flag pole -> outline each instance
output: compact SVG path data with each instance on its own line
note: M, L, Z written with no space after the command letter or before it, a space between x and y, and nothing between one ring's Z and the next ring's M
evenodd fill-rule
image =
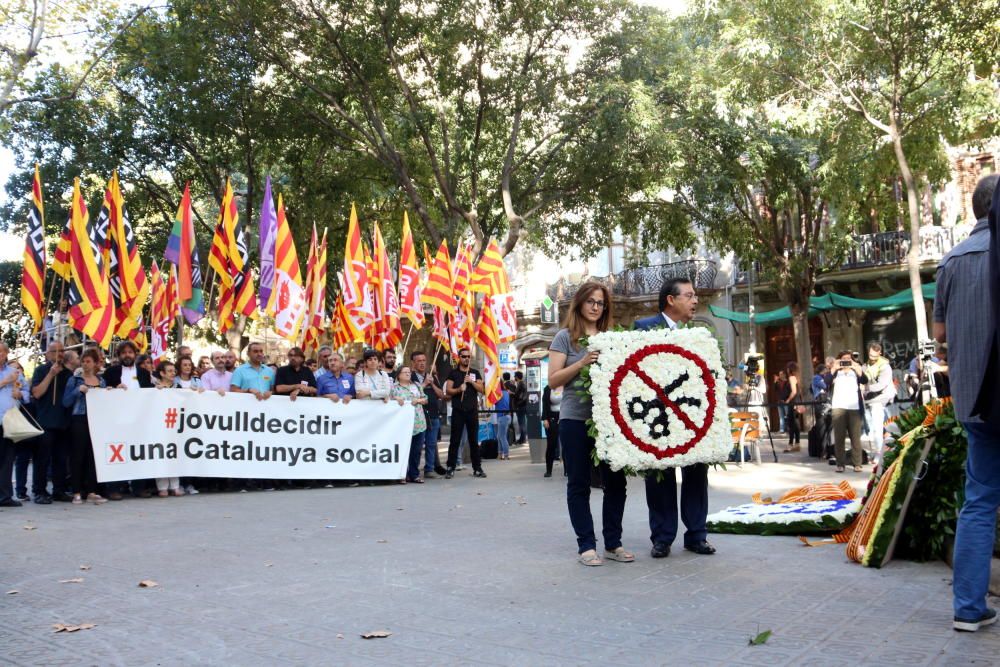
M407 335L405 339L401 354L401 355L405 364L406 357L406 353L408 346L409 341L411 336L413 332L414 326L412 320L408 323L410 324Z

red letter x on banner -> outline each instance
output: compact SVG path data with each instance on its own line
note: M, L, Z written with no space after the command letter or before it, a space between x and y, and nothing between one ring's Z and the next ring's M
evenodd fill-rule
M123 444L113 445L115 444L108 444L111 451L109 463L113 463L120 462L124 463L125 461L122 453L124 446Z

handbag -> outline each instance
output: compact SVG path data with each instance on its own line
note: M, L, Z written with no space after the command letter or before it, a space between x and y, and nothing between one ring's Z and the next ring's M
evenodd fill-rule
M805 414L806 410L806 406L798 404L800 405L794 405L795 412L800 415Z
M3 432L3 439L9 439L16 443L42 434L44 432L32 416L20 406L18 405L11 408L4 414L2 422Z

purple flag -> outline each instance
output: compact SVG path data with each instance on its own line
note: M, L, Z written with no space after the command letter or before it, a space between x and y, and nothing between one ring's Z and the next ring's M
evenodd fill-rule
M266 180L265 191L262 206L259 230L260 236L260 259L259 302L262 309L266 312L274 281L274 267L277 224L276 211L272 196L270 176Z

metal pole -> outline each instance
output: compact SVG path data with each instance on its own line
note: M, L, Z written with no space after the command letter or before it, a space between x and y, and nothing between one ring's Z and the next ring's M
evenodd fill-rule
M756 355L757 350L756 345L755 315L754 292L754 276L755 262L751 261L748 276L748 296L749 300L748 319L750 339L750 347L749 351L750 355Z

